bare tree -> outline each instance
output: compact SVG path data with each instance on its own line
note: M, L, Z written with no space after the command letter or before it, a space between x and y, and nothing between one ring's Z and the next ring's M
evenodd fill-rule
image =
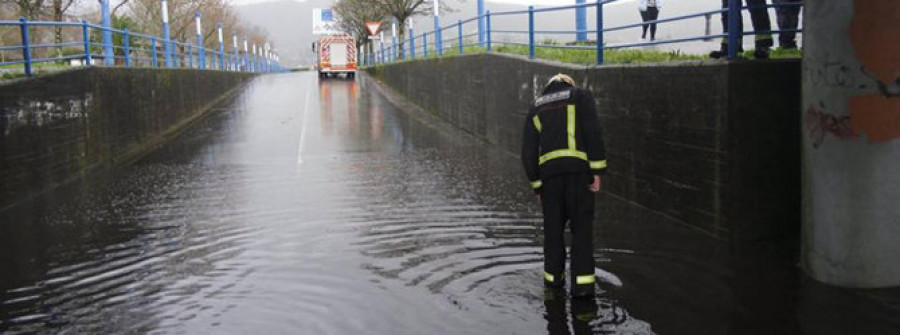
M24 17L29 20L35 20L39 18L45 11L45 0L3 0L4 3L10 3L14 4L17 9L19 16Z
M52 0L52 17L53 21L63 21L64 15L72 6L75 2L75 0ZM57 45L61 44L63 40L62 32L63 26L56 26L54 29L54 41ZM62 47L57 47L57 53L60 57L62 54Z
M169 20L171 37L176 40L191 42L195 40L195 34L196 30L194 16L197 11L201 12L204 43L205 48L218 49L217 24L221 23L226 34L236 34L253 42L258 42L260 46L268 36L267 32L261 28L250 26L242 22L234 9L229 6L224 0L188 0L186 1L169 1ZM125 0L129 11L145 32L161 35L161 6L159 0Z
M367 38L369 34L366 22L375 21L384 21L389 14L376 4L374 0L340 0L333 6L333 10L337 13L339 18L338 25L342 30L356 37L356 46L358 48L367 42Z
M402 46L404 44L406 32L406 25L409 18L418 15L427 15L433 11L433 0L369 0L389 15L397 20L399 44ZM448 4L449 0L444 0L439 2L442 10L452 10Z

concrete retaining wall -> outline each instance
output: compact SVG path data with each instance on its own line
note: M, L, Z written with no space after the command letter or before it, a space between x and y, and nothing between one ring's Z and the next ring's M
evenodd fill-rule
M94 169L135 159L193 120L201 116L213 102L250 79L253 75L212 71L106 68L86 68L0 85L0 210L30 198L46 190L84 175Z
M501 55L473 55L404 63L369 69L370 73L426 109L438 114L464 130L514 153L520 150L521 133L530 102L550 77L559 72L571 74L578 82L594 91L607 145L610 173L603 183L608 192L652 212L685 224L718 238L751 241L760 239L783 238L796 241L800 220L800 155L799 150L800 62L795 60L788 61L678 64L674 65L585 67L531 61L520 57Z

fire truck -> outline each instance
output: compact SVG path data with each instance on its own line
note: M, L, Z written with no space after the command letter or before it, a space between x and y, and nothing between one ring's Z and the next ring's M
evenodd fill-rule
M353 37L345 35L331 36L321 37L318 41L313 44L313 50L317 56L317 69L319 74L319 78L322 79L342 74L351 79L355 77L357 67L356 50L355 41Z

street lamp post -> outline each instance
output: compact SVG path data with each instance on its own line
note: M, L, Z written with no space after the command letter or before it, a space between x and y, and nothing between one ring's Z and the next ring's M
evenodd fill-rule
M201 21L201 15L199 11L195 11L195 22L197 37L197 45L198 69L205 69L205 56L203 44L202 30Z
M439 8L440 4L439 5L439 0L434 0L433 5L434 18L435 34L435 46L437 50L439 56L443 54L442 39L442 34L440 24L439 12L440 12Z
M220 23L218 24L217 25L218 39L219 53L219 70L225 70L224 50L223 31L222 24Z
M576 41L581 42L585 42L587 39L587 8L583 6L576 7ZM584 5L586 2L586 0L576 0L576 5Z
M165 64L167 68L172 68L171 47L170 32L168 12L167 4L167 0L161 0L162 22L164 53Z
M483 48L485 41L485 11L484 0L477 0L478 27L478 33L479 43Z
M239 71L239 57L238 40L237 35L233 35L233 43L234 59L233 66L234 66L233 70L235 71Z
M101 16L102 32L103 44L104 64L108 66L114 66L114 57L112 36L111 17L109 5L109 0L100 0L101 10Z

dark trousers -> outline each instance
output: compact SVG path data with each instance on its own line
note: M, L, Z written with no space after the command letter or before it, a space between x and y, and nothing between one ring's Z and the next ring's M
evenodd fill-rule
M799 25L799 17L801 10L801 6L795 6L777 7L776 11L779 30L797 29ZM779 34L779 45L784 48L796 48L796 32L784 32ZM802 0L773 0L773 3L777 5L790 4L797 4L802 3Z
M764 7L767 5L766 0L744 0L749 9L753 26L755 32L764 32L771 31L771 22L768 13L768 9ZM770 33L756 35L756 48L768 48L773 46L773 41ZM728 12L723 12L722 18L723 31L727 34L729 31L728 16ZM738 30L744 32L742 16L738 21ZM729 0L722 0L722 8L728 8L729 4ZM723 51L727 41L727 37L723 42ZM736 3L741 4L740 0Z
M554 277L555 281L547 281L553 284L562 284L566 258L564 234L567 221L572 234L571 253L571 265L570 269L573 288L578 285L577 276L591 276L590 288L593 289L594 262L593 253L593 232L594 194L587 188L592 181L592 175L585 173L583 174L566 174L550 178L543 182L543 190L541 195L544 218L544 268L546 273Z
M659 15L659 11L657 7L648 6L646 11L640 11L643 22L653 21L657 20ZM646 38L647 32L649 27L651 35L651 40L655 40L655 37L657 29L657 23L652 23L650 24L642 24L643 31L642 38Z

